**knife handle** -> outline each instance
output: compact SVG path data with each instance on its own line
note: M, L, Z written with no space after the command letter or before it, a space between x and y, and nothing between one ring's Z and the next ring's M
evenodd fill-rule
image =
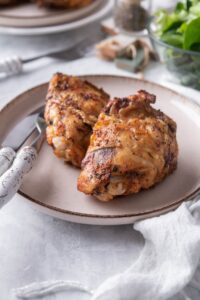
M5 147L1 149L0 150L0 176L8 170L12 163L16 155L15 151L11 148L9 147Z
M22 183L24 177L32 168L35 161L37 157L37 152L35 148L27 146L20 150L15 159L12 166L0 177L0 208L4 206L16 193L20 187Z

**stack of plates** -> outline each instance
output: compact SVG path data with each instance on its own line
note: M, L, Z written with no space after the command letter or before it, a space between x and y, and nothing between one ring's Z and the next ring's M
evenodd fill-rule
M113 0L96 0L86 7L74 10L61 10L55 9L39 8L33 4L23 4L19 6L1 9L0 14L0 33L23 35L33 35L55 33L75 29L83 26L98 20L108 14L111 10L113 6Z

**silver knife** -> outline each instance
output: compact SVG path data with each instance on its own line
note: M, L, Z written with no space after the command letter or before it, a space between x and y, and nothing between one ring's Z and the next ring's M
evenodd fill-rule
M43 141L45 133L46 125L43 117L43 113L41 113L36 116L34 115L22 121L10 134L4 143L4 145L9 145L6 147L3 147L0 151L0 172L1 176L0 179L0 208L6 204L15 194L20 187L24 177L28 172L32 169L33 165L37 158L37 152L41 145ZM13 144L11 144L11 139L13 135L17 136L20 130L22 133L25 124L29 124L29 135L36 134L35 138L30 145L21 148L18 153L14 152L21 147L24 142L21 138L16 148L7 147ZM27 141L27 135L25 139ZM14 145L16 146L16 140ZM33 128L33 123L35 125ZM32 122L29 121L32 120Z

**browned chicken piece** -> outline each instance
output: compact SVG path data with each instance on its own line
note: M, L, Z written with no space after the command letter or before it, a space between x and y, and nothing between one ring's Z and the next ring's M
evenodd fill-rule
M54 152L58 157L63 158L66 162L70 162L77 167L81 167L81 162L84 157L89 144L90 136L92 132L92 128L96 122L99 114L102 109L107 103L109 99L109 95L104 92L103 90L96 87L90 83L82 80L77 77L69 76L60 73L56 73L53 77L50 82L47 96L47 100L45 110L45 119L47 123L47 127L46 134L48 143L54 148Z
M0 0L0 6L4 6L9 5L16 4L19 2L16 0Z
M60 8L78 8L86 6L90 4L94 0L36 0L36 1L39 5L46 6L52 6Z
M78 190L88 194L93 195L100 200L104 201L108 201L119 195L126 195L134 193L138 193L141 189L147 189L151 187L162 180L176 169L177 165L178 148L176 138L176 123L161 111L153 108L150 103L155 103L156 97L142 90L136 93L136 95L121 99L117 98L109 102L104 111L100 115L93 129L93 133L87 153L82 163L82 171L78 179Z

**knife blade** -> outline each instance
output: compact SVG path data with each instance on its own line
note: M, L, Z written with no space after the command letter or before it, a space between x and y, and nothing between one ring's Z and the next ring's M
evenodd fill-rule
M29 137L36 127L36 120L39 112L40 113L42 109L43 108L39 108L34 111L29 115L19 122L10 132L5 139L2 144L2 147L10 147L14 149L16 151L22 146L25 140Z

